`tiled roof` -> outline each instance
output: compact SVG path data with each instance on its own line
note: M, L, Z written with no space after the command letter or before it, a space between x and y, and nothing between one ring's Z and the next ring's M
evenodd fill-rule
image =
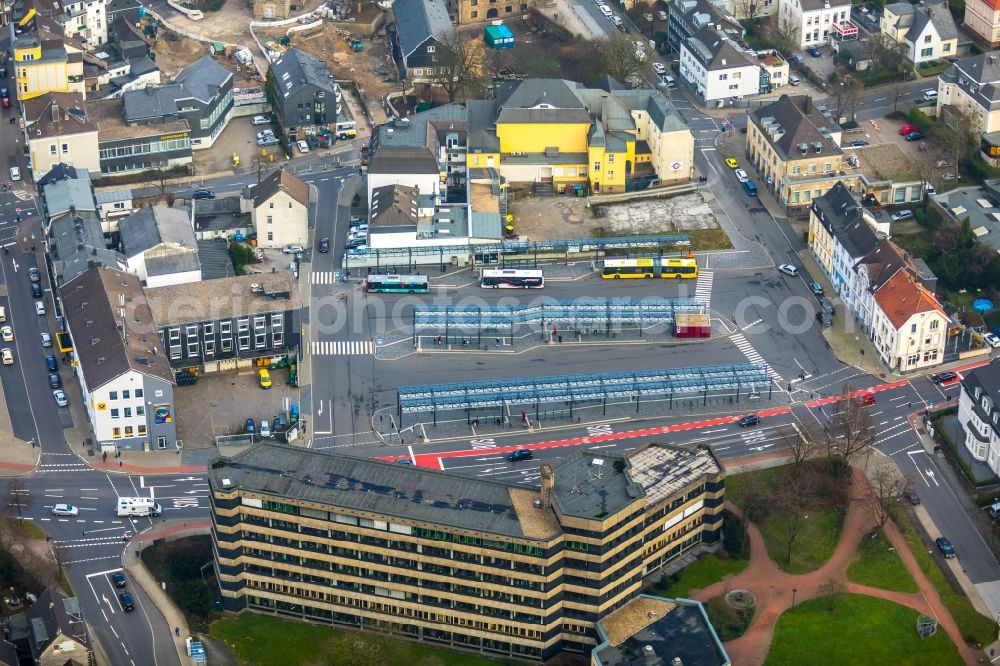
M279 191L286 191L292 199L304 206L309 206L309 185L284 168L279 168L266 177L257 185L251 189L255 208L259 207Z
M189 217L189 211L181 207L170 207L159 205L141 209L122 219L119 224L122 251L128 257L133 257L162 244L180 246L189 250L196 250L196 245L192 222Z
M205 55L182 69L174 79L174 83L180 84L187 96L192 97L204 103L209 103L216 94L217 90L223 86L233 76L230 71L217 62L210 55Z
M431 37L440 39L443 34L451 30L451 22L449 17L447 4L442 0L395 0L392 9L403 57L408 57L422 44Z
M410 226L417 224L417 191L414 187L402 185L386 185L374 189L372 193L372 200L370 204L370 222L373 228L378 227L387 227Z
M932 294L917 282L916 278L907 271L899 270L875 292L875 300L879 307L890 321L894 328L898 330L908 322L912 316L924 312L938 312L944 317L944 311Z
M789 96L783 94L778 100L766 106L756 109L749 114L752 122L754 122L784 160L805 159L811 157L841 155L843 151L832 139L829 134L825 135L819 130L824 129L830 132L839 132L840 128L835 121L823 115L810 97L806 95ZM777 140L772 140L763 120L768 118L773 118L781 135ZM807 155L800 156L799 144L807 144ZM820 153L815 152L814 145L818 141L821 145Z
M855 264L854 270L863 265L867 268L868 278L871 291L876 291L899 271L910 266L909 255L889 239L882 241Z
M591 123L591 118L582 100L573 90L578 85L573 82L560 79L526 79L519 81L510 81L502 83L496 94L498 109L496 123Z
M941 40L949 40L958 38L958 32L947 3L940 0L936 1L928 0L927 5L918 8L915 12L912 25L907 35L907 41L918 42L927 29L928 24L932 25Z
M293 274L288 270L269 273L262 273L151 288L146 288L146 296L157 325L163 327L207 320L224 319L239 316L290 311L299 309L301 305Z
M436 174L441 172L435 157L427 147L414 147L380 146L369 158L368 172L377 174L381 173Z
M279 93L286 97L298 87L304 84L311 84L333 96L335 92L335 85L328 69L321 61L307 53L294 48L289 50L276 60L270 64L270 69Z

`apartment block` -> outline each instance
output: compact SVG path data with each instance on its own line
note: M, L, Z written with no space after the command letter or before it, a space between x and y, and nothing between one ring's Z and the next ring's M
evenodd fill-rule
M216 571L227 610L246 610L373 631L503 658L542 662L563 651L588 655L599 642L597 622L639 595L646 578L699 544L721 539L724 469L707 446L690 449L652 443L627 455L584 450L541 467L541 490L485 479L266 442L234 457L218 459L209 469Z

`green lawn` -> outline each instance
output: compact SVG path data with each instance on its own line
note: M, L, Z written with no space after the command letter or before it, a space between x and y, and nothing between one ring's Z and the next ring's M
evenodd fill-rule
M741 609L735 609L727 602L724 594L707 601L704 606L708 616L721 641L726 642L737 639L743 635L752 622L755 612L753 608Z
M890 543L881 532L877 532L875 538L864 537L858 547L858 558L848 567L847 576L849 581L869 586L888 590L904 592L916 592L918 588L912 576Z
M686 598L691 591L705 588L731 574L736 574L742 571L748 564L748 560L724 557L714 554L704 554L692 564L671 576L666 576L649 589L648 593L671 598Z
M725 481L725 498L739 507L746 492L749 479L760 480L762 487L773 487L785 470L785 466L775 467L737 474L727 475Z
M786 521L782 516L772 515L759 526L770 556L782 570L794 574L801 574L813 571L823 565L831 556L840 537L842 524L842 516L836 508L807 510L800 530L794 542L790 562L786 562L786 548L787 540L785 529Z
M227 643L245 666L269 666L277 664L284 666L338 666L344 664L355 666L380 666L386 664L399 664L409 666L497 666L520 663L487 658L473 654L433 647L407 641L388 638L384 635L341 630L326 626L311 624L246 612L218 620L211 624L210 635Z
M910 666L963 664L957 650L942 628L931 638L923 639L916 636L915 625L918 613L908 608L883 600L861 595L846 594L839 597L832 612L827 609L828 600L824 598L809 600L784 613L777 622L770 652L765 662L766 666L776 666L809 664L813 666L856 664L892 664L896 666Z
M19 521L17 526L24 536L30 539L44 539L46 535L45 531L40 526L33 522L25 520L26 521Z
M937 562L911 525L903 520L899 526L921 568L938 592L944 604L949 610L967 642L977 642L982 645L989 645L997 637L997 622L978 613L964 594L955 592Z
M935 76L945 71L951 66L950 62L945 61L934 66L926 67L918 67L917 70L922 76Z

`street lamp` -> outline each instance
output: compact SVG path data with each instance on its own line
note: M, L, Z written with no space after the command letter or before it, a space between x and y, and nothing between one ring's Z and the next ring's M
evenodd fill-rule
M794 608L795 602L795 597L797 592L797 588L792 588L792 604L791 604Z

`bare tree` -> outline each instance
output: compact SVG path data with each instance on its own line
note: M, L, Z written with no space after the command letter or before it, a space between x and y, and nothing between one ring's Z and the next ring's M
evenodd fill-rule
M442 34L438 40L439 44L434 55L434 68L433 82L441 86L448 96L449 103L454 102L459 94L478 88L484 73L481 45L474 40L463 39L454 29Z
M828 612L832 612L836 609L837 602L841 600L846 592L846 588L843 582L831 578L822 583L819 589L820 594L823 598L825 607Z
M781 21L779 18L778 27L773 33L774 42L780 51L787 54L799 51L801 47L800 34L799 27L794 24L791 20Z
M866 39L871 62L870 67L876 72L889 71L899 71L904 63L906 56L905 46L882 32L875 32Z
M780 515L783 521L783 533L786 548L785 563L790 563L794 545L806 519L803 503L803 496L807 494L805 475L785 474L781 479L778 487L772 497L775 511Z
M893 112L895 113L898 109L898 103L905 95L907 91L904 87L904 81L898 80L891 84L891 88L893 100Z
M21 479L19 478L13 478L8 484L7 507L12 510L16 510L19 520L23 520L23 511L29 508L33 505L33 498Z
M801 473L801 469L804 462L813 457L819 449L817 442L803 433L796 430L782 432L788 442L789 453L791 457L792 463L791 467L794 473Z
M845 112L849 109L849 122L856 122L856 107L859 95L864 89L863 83L854 77L848 75L842 85L846 90L845 101L846 105Z
M742 514L742 520L740 528L740 537L742 549L746 552L748 545L748 530L750 522L761 522L766 519L768 510L770 506L770 498L757 477L753 475L747 475L745 479L746 485L743 493L738 501L734 502Z
M625 83L640 78L645 69L646 56L644 51L640 53L634 41L625 35L616 35L607 40L602 49L602 55L606 73L620 82Z
M962 161L973 156L978 148L977 139L979 129L977 121L969 112L952 105L945 105L942 109L942 115L939 122L935 123L932 131L935 141L950 158L955 168L955 174L959 175L959 166Z
M834 413L828 433L828 455L831 459L837 456L842 464L841 472L847 472L854 458L860 454L870 452L874 446L876 433L870 411L863 403L862 399L853 397L851 386L846 385L835 404Z
M911 481L891 465L879 465L869 476L869 483L863 495L863 500L871 511L879 528L883 528L892 516L892 509L903 494L911 488Z
M735 4L736 16L737 19L745 20L747 25L754 25L760 17L764 5L763 0L736 0Z

